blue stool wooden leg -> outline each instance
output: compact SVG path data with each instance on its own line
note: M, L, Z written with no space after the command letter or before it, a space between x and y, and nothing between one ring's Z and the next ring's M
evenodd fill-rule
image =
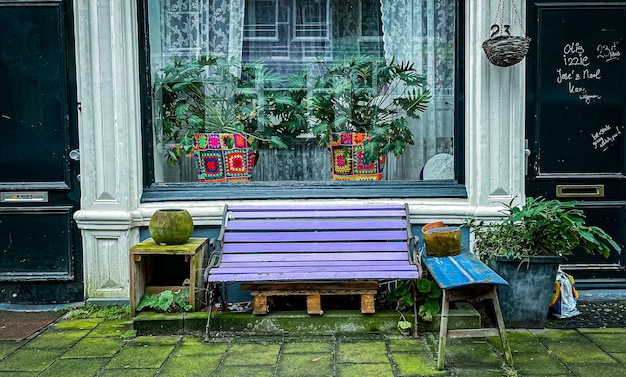
M496 320L506 362L508 366L513 366L513 360L511 351L507 336L504 322L495 285L492 289L492 302L494 309Z
M437 366L438 370L444 370L445 358L445 351L447 335L448 320L449 304L449 298L447 290L443 288L442 303L439 338L438 357Z

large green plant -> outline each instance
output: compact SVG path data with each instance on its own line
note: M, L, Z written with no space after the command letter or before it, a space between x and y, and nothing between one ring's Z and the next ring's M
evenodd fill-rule
M514 206L512 201L504 206L505 217L499 222L467 221L475 236L475 249L483 260L498 256L502 256L514 259L525 260L532 256L562 256L566 257L572 254L575 248L580 248L590 254L597 252L607 258L613 249L621 253L621 247L602 228L587 225L583 211L576 207L577 202L571 201L565 202L528 197L522 205Z
M162 100L158 120L160 125L164 143L168 145L168 155L171 163L175 163L181 155L190 153L192 149L192 137L194 133L237 133L245 135L256 149L261 142L269 143L270 147L286 148L286 139L294 137L305 129L304 112L301 107L300 92L282 89L283 79L277 74L269 69L262 63L256 62L240 64L208 55L202 55L187 61L175 59L173 63L158 71L155 86L155 97Z
M307 107L312 117L313 125L311 131L316 137L318 144L322 147L328 147L330 134L338 132L368 133L368 138L364 144L366 161L375 161L380 156L391 152L397 157L403 153L407 144L414 144L413 136L408 124L408 119L419 119L419 113L424 111L431 98L431 92L427 89L424 76L409 62L399 63L394 60L388 63L383 59L367 55L356 55L332 64L322 61L315 62L322 74L311 74L314 84L313 91L306 101Z

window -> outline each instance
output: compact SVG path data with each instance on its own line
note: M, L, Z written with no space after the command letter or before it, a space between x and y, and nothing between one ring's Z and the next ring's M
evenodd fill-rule
M146 133L152 138L147 154L152 156L146 176L149 181L158 183L197 182L195 159L182 154L171 164L171 155L183 134L169 135L162 111L168 102L167 92L155 90L171 65L193 61L202 56L219 58L226 68L214 66L202 68L214 78L221 69L228 74L228 80L201 84L203 88L222 89L224 108L231 105L241 87L258 91L250 102L256 104L267 97L282 91L293 91L294 87L288 80L291 74L305 72L308 78L299 88L307 98L315 89L311 79L319 72L319 62L335 64L357 56L378 58L385 62L410 62L424 78L432 96L420 120L409 119L413 145L408 145L399 158L388 154L382 180L414 185L425 179L452 179L451 160L459 166L462 157L456 145L462 135L458 105L461 80L459 62L458 4L453 0L144 0L147 6L146 27L149 31L149 75L151 119ZM301 182L304 187L331 180L329 150L318 146L310 131L313 124L310 112L305 111L305 120L297 134L285 139L286 149L268 148L266 143L260 143L249 190L264 182ZM280 78L281 82L260 88L256 81L246 80L245 64L253 62L261 63L265 69ZM271 129L280 121L275 115L267 111L263 114L247 112L265 120ZM224 91L237 80L232 93ZM217 97L208 90L206 97ZM387 185L381 182L370 182L374 185ZM457 181L462 180L457 167Z

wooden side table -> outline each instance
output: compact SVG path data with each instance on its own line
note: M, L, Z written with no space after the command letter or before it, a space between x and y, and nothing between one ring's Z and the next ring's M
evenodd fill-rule
M195 306L200 302L202 295L202 263L208 248L208 238L190 238L187 243L179 245L157 245L151 237L130 248L130 307L131 315L135 317L136 306L145 293L159 293L165 290L173 290L189 288L189 302L193 310L199 309ZM186 264L185 271L174 271L179 278L175 281L168 281L162 272L168 270L168 264L174 269L182 263ZM151 265L156 266L160 262L162 271L151 271ZM189 281L188 288L182 281ZM178 263L170 263L174 260Z

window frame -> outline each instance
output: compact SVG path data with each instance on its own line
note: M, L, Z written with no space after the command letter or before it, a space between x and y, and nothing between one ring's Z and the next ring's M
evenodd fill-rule
M141 119L143 182L142 203L169 201L208 200L285 199L329 199L404 198L467 198L464 170L465 160L465 94L465 66L464 57L465 51L464 24L465 5L463 1L457 1L455 59L454 137L454 180L410 181L294 181L268 182L228 183L196 183L192 182L166 183L155 182L152 107L151 99L152 93L150 70L150 62L148 0L137 0L138 10L138 34Z

